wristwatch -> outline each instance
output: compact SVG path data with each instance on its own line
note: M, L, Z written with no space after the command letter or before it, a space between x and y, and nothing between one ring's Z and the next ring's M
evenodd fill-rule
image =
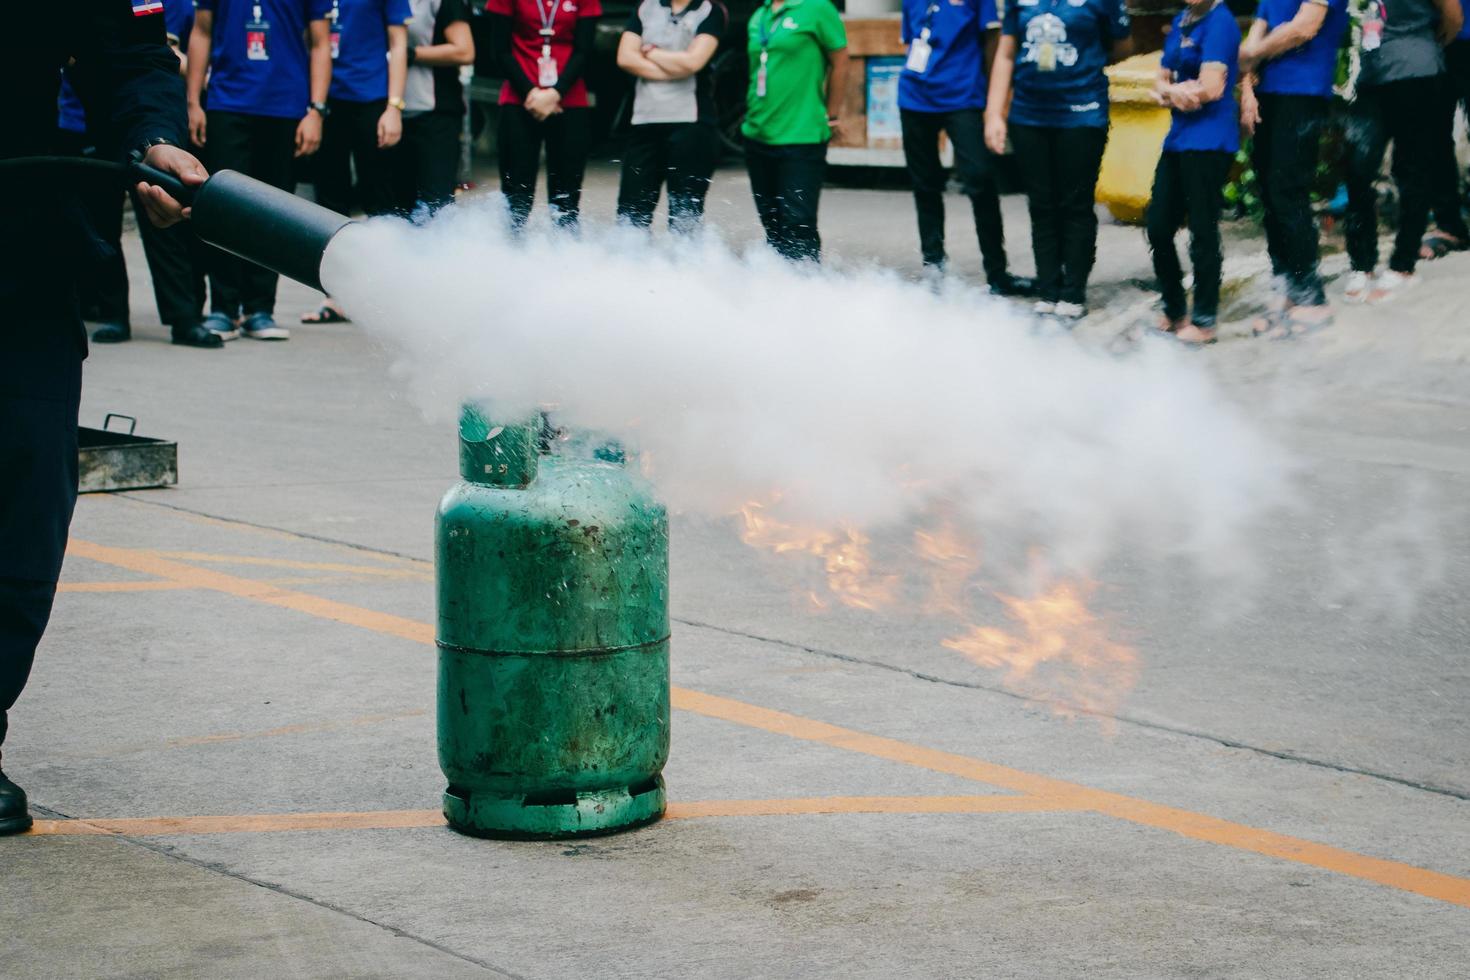
M138 159L142 159L154 146L165 145L174 146L178 145L173 140L163 137L154 137L145 140L136 147L134 151Z
M406 108L406 101L401 97L397 98L391 98L387 100L387 105L402 111Z
M330 115L330 106L325 102L310 102L307 110L315 110L324 119Z

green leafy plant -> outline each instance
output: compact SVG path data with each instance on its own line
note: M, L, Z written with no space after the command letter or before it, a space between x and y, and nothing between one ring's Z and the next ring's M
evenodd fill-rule
M1248 138L1236 154L1232 175L1224 187L1224 198L1236 218L1246 218L1258 222L1262 220L1264 209L1260 196L1256 173L1251 163L1250 153L1251 142Z

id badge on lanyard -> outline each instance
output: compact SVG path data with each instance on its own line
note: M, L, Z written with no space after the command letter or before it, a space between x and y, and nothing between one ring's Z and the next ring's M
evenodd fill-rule
M772 15L770 5L765 5L765 16L759 27L761 49L759 55L759 62L756 77L756 97L763 98L767 95L769 47L776 25L771 22Z
M261 4L254 4L252 18L245 26L246 56L249 61L270 61L269 36L270 24L263 19Z
M939 8L937 3L931 3L926 11L924 21L918 36L911 41L904 69L917 74L925 73L932 54L932 47L929 40L932 35L931 27L932 21Z
M538 87L545 88L555 87L560 77L556 61L553 55L551 45L559 0L550 0L549 4L541 0L537 0L537 8L541 23L539 34L542 40L541 54L537 61Z
M339 0L333 0L332 11L330 15L330 47L331 59L334 61L338 59L340 48L341 29L340 22L340 9Z

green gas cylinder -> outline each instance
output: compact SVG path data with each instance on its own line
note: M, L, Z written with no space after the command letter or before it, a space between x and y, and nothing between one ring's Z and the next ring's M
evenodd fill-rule
M545 451L541 419L508 425L493 424L477 406L465 406L460 423L461 482L446 492L438 511L436 537L439 761L449 784L444 795L444 813L451 827L472 835L514 838L570 837L610 832L658 820L665 810L662 771L669 751L670 721L667 515L644 482L623 465L620 454L560 455Z

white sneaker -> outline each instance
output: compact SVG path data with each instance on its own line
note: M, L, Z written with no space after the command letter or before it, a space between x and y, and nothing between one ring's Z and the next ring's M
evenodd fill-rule
M1057 311L1058 304L1050 301L1042 300L1037 300L1033 305L1032 309L1035 314L1039 316L1049 316L1055 314Z
M1063 319L1076 321L1082 319L1087 315L1087 308L1081 304L1068 302L1058 302L1055 306L1055 315Z
M1371 302L1383 302L1391 299L1397 294L1418 284L1420 280L1417 275L1389 270L1377 277L1376 286L1370 297Z
M289 329L280 325L269 313L257 313L246 317L242 325L243 336L252 339L277 341L290 339Z
M1372 273L1358 270L1352 270L1347 278L1344 297L1346 302L1353 304L1360 304L1366 302L1373 290L1374 280Z

